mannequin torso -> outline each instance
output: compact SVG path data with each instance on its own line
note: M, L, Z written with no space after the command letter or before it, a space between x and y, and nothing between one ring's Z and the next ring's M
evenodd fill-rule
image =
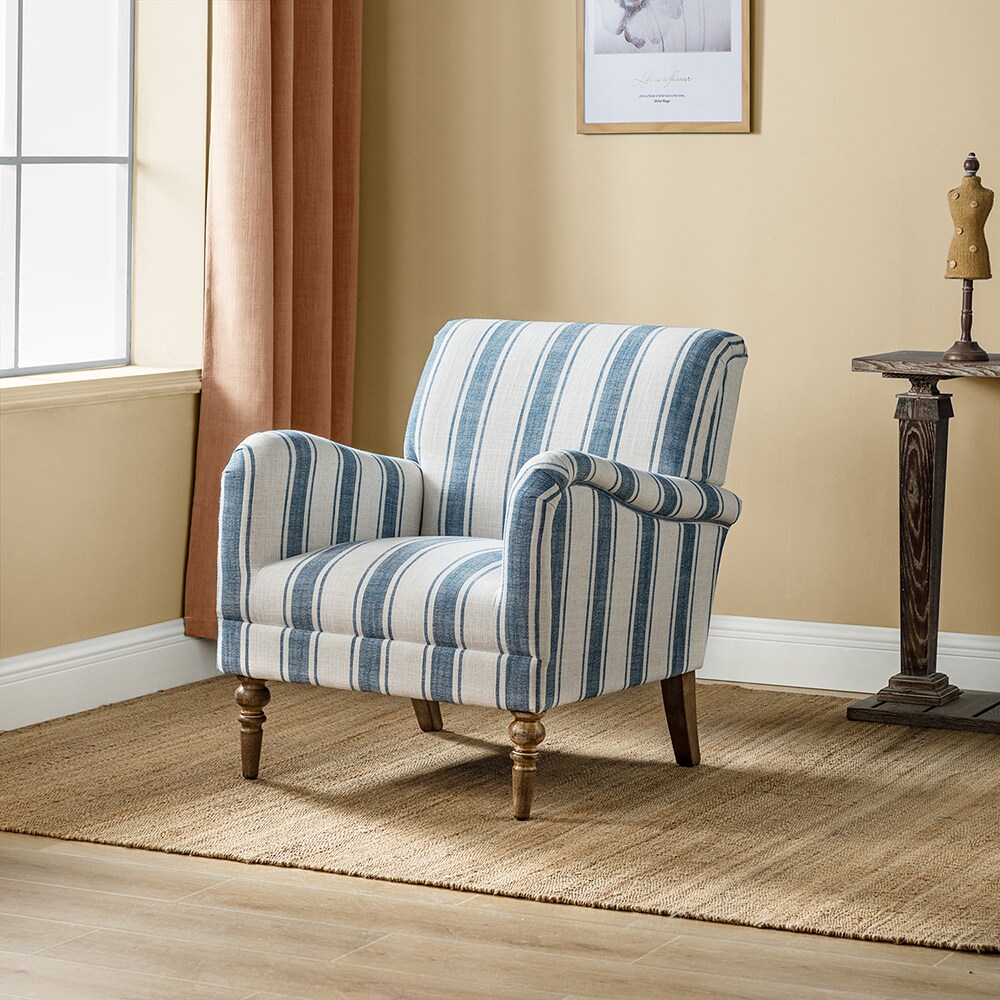
M984 235L984 227L994 201L994 192L984 187L978 176L965 176L959 186L949 192L948 203L954 227L946 268L945 278L985 279L991 277L989 254Z

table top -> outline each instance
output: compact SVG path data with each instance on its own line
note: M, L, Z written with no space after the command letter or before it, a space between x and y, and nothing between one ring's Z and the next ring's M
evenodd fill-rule
M863 372L878 372L888 376L924 375L942 377L977 377L1000 378L1000 354L990 354L988 361L976 362L955 362L943 361L941 353L929 351L898 351L883 354L853 358L851 370Z

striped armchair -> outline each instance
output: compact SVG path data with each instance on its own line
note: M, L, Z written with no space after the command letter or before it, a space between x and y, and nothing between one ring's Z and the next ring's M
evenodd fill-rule
M741 337L715 330L488 320L450 321L437 336L414 399L407 428L404 460L367 453L296 431L254 434L237 448L223 475L219 555L219 670L238 676L243 776L257 777L269 679L410 697L422 731L442 729L440 702L490 706L511 711L514 816L530 816L544 714L557 706L659 680L677 763L691 767L699 762L693 677L704 658L713 592L725 536L740 513L740 500L722 486L746 353Z

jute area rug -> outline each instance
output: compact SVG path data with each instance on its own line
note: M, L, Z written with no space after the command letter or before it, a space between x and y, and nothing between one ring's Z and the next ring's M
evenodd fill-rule
M703 765L692 771L673 763L657 684L553 711L548 717L533 820L522 824L511 819L505 712L442 705L447 732L421 734L407 700L274 683L258 782L240 779L232 679L220 678L0 735L0 828L10 831L295 867L553 901L859 938L985 951L1000 950L1000 741L993 736L846 722L843 699L699 684Z

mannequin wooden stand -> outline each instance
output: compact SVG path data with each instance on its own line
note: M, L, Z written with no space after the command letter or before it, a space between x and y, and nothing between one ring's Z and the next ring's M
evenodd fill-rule
M848 719L937 728L964 729L1000 734L1000 692L961 691L936 669L948 421L952 416L951 394L940 394L936 386L940 380L963 377L1000 377L1000 355L988 355L984 362L951 362L932 352L905 351L853 359L853 371L880 372L887 378L908 378L912 387L897 397L896 417L900 423L900 609L901 653L900 670L878 694L848 707Z

